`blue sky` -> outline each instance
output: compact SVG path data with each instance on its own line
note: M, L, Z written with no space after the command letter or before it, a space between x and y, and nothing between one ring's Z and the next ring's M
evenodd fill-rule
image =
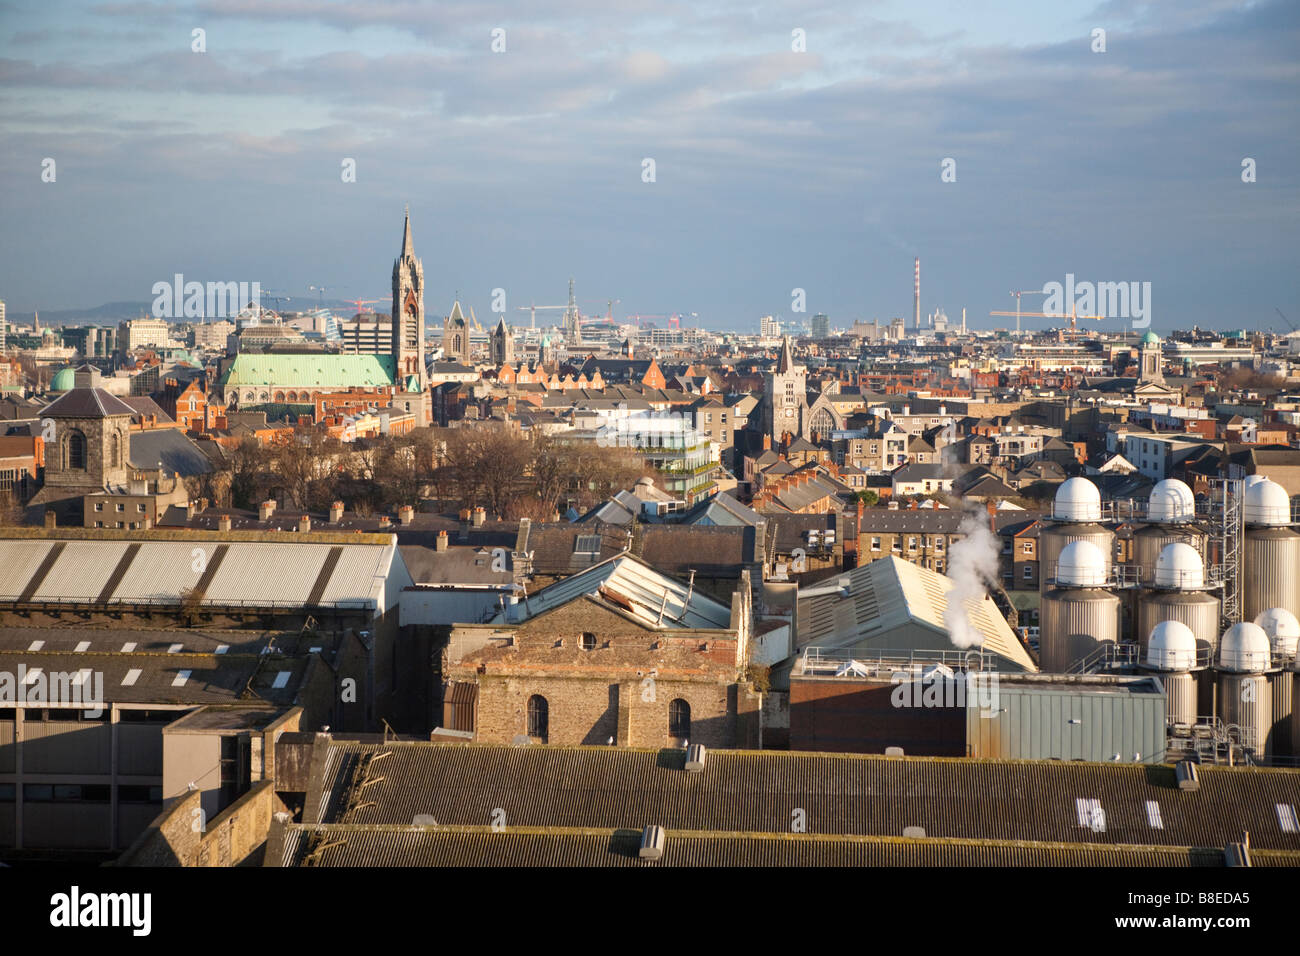
M426 278L428 315L445 314L455 294L488 318L493 288L504 288L512 320L527 322L519 306L563 303L572 274L583 311L635 313L696 312L709 327L755 329L761 313L791 316L792 288L836 324L911 314L912 257L922 257L922 306L991 326L988 310L1015 307L1008 291L1064 281L1150 281L1155 328L1280 326L1275 305L1300 324L1300 4L1219 0L982 3L974 2L636 2L564 0L548 3L268 0L48 3L0 3L0 172L6 184L0 240L0 295L12 310L86 308L108 301L150 301L152 284L180 272L198 281L258 281L307 305L313 283L350 298L385 298L407 201ZM1257 182L1241 182L1242 158L1256 160ZM341 182L343 159L356 159L356 183ZM55 159L57 181L41 182L41 161ZM191 52L193 29L206 30L206 53ZM941 161L956 160L956 182L941 182ZM1091 51L1093 29L1106 30L1106 53ZM492 52L492 29L505 29L506 52ZM656 182L641 181L645 157L656 161ZM792 51L792 30L806 31L806 52Z

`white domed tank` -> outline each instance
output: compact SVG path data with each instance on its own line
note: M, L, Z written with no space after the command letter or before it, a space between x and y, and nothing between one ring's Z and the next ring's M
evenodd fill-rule
M1064 545L1058 562L1057 585L1045 592L1040 605L1040 665L1043 671L1051 673L1066 673L1095 654L1102 646L1119 641L1121 599L1100 587L1107 582L1109 571L1107 556L1091 541L1079 540Z
M1254 622L1264 630L1270 641L1273 668L1268 675L1272 696L1272 752L1277 755L1294 756L1296 740L1292 726L1294 719L1294 690L1295 676L1292 671L1300 638L1300 621L1290 612L1280 608L1274 608L1263 612Z
M1242 622L1233 625L1223 634L1218 651L1217 669L1219 676L1219 717L1226 724L1239 728L1243 747L1260 755L1271 754L1273 717L1270 680L1264 675L1270 665L1271 651L1268 638L1262 627L1250 622Z
M1108 580L1108 564L1105 556L1099 547L1087 540L1079 540L1067 544L1060 553L1057 564L1057 584L1067 587L1104 587Z
M1300 621L1289 611L1283 608L1272 608L1262 612L1255 618L1254 623L1263 629L1270 642L1273 665L1281 665L1289 662L1296 657L1297 647L1300 643Z
M1147 517L1150 523L1133 534L1133 562L1138 569L1139 584L1149 586L1153 583L1155 565L1159 555L1171 543L1179 542L1191 545L1204 559L1207 539L1206 533L1190 525L1195 518L1195 500L1190 488L1184 483L1175 479L1167 479L1157 483L1150 494Z
M1052 512L1054 523L1044 526L1039 533L1038 546L1040 593L1045 593L1055 579L1058 559L1063 549L1072 542L1082 540L1091 542L1101 550L1106 561L1106 570L1109 574L1114 551L1114 532L1099 523L1102 515L1100 493L1096 486L1085 478L1075 477L1063 482L1056 492Z
M1300 536L1290 526L1290 500L1285 490L1279 485L1267 479L1253 483L1244 493L1244 517L1247 528L1244 538L1242 579L1243 583L1243 619L1252 622L1260 613L1273 608L1283 608L1294 614L1300 614L1300 575L1295 571L1300 565Z
M1101 521L1101 503L1100 492L1092 482L1082 477L1075 477L1067 480L1060 485L1054 497L1053 516L1055 520L1082 522Z
M1218 642L1220 621L1220 602L1218 597L1204 590L1204 562L1195 548L1183 542L1174 542L1165 546L1156 560L1151 583L1155 588L1142 591L1137 597L1136 632L1144 658L1147 650L1147 638L1161 621L1178 621L1190 628L1204 657L1211 657Z
M1174 542L1165 546L1158 555L1155 563L1154 582L1156 587L1175 590L1204 588L1204 562L1200 553L1191 545L1181 542Z
M1157 523L1178 523L1192 521L1195 517L1195 498L1189 486L1177 479L1165 479L1156 484L1149 495L1147 520Z
M1191 672L1197 668L1197 640L1191 629L1181 622L1169 620L1158 623L1149 633L1144 663L1148 669L1159 671L1166 690L1167 704L1167 719L1170 724L1195 725L1197 714L1197 683Z

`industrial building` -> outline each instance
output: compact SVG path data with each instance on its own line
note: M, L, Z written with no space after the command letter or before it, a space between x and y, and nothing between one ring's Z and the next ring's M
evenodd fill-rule
M1242 848L1242 831L1251 834L1245 853L1254 865L1293 865L1300 857L1300 834L1294 826L1299 771L1202 767L1195 788L1183 786L1174 767L1114 763L1013 761L822 754L596 747L520 747L397 741L357 742L300 734L281 737L278 764L299 768L292 778L282 774L276 787L303 793L301 820L272 822L265 860L267 866L479 865L507 861L595 866L657 860L654 865L736 864L737 856L719 856L722 847L757 865L844 864L1221 865ZM630 845L649 828L659 828L648 854Z

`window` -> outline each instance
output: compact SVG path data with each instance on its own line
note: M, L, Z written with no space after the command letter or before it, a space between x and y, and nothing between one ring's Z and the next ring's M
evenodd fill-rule
M908 551L915 551L917 548L917 540L915 536L910 536L908 539Z
M1022 543L1022 552L1027 555L1033 552L1032 542L1026 541Z
M137 505L137 509L139 513L144 513L146 510L146 505L142 503Z
M594 633L584 632L581 636L579 644L580 648L585 651L593 650L596 646L596 637Z
M601 535L578 535L574 550L575 553L588 554L599 554L601 549Z
M881 538L877 536L878 537L872 537L871 542L871 550L877 552L881 550Z
M125 503L116 503L116 511L121 512L125 511Z
M86 466L86 441L84 435L79 431L74 430L69 435L66 446L66 452L65 467L70 470L84 470Z
M529 698L527 708L527 736L540 739L542 743L546 743L548 735L548 702L542 695L534 695Z
M688 739L690 735L690 705L684 700L679 698L671 701L669 709L669 736L682 740Z
M1033 579L1033 566L1026 564L1023 569L1023 576L1024 580L1029 581Z
M933 545L935 552L942 553L945 546L943 537L935 536L933 540Z

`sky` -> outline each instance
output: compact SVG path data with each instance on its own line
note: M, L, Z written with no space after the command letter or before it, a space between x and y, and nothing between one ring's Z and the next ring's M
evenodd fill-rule
M528 323L527 305L564 305L571 276L584 313L683 314L710 328L755 331L764 313L798 322L825 311L833 327L912 314L913 257L921 257L922 307L983 328L1007 323L987 313L1016 307L1009 290L1040 290L1049 282L1149 282L1152 328L1286 328L1276 309L1300 326L1300 5L1291 0L1130 0L981 3L970 0L856 0L852 2L552 0L548 3L274 0L76 3L0 1L0 296L12 312L90 308L108 301L150 301L157 281L252 281L306 309L322 284L329 298L376 299L386 312L406 204L425 275L427 316L445 315L456 296L486 323L502 289L508 322ZM1130 322L1118 316L1097 324L1117 331Z

